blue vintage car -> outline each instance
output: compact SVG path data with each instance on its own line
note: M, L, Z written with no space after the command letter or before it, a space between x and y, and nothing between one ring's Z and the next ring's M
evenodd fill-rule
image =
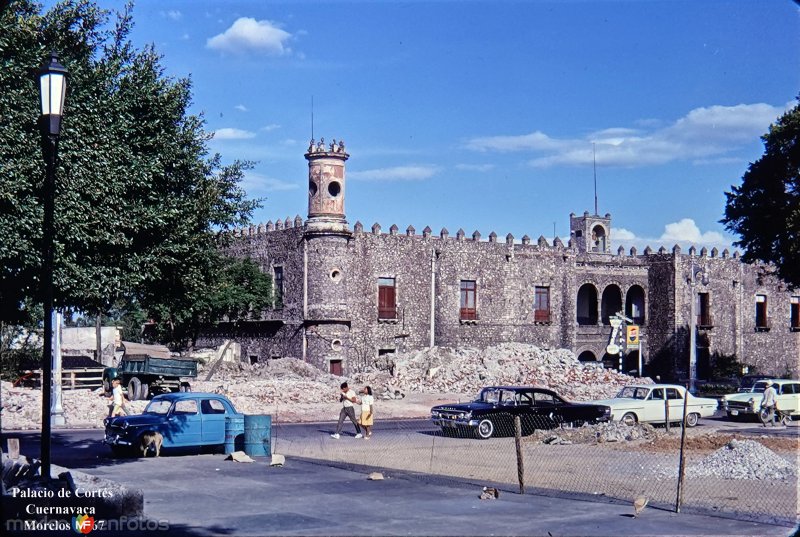
M238 413L229 399L221 395L210 393L171 393L159 395L152 399L142 414L117 417L105 419L105 434L104 443L110 446L115 454L123 454L139 449L142 437L145 433L158 432L163 436L163 448L222 445L225 441L226 429L226 417L236 417L243 419L243 415Z

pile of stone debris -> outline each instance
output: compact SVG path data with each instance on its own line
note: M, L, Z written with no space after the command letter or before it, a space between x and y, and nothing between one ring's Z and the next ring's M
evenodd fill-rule
M15 387L11 382L2 381L0 388L0 420L3 430L22 429L35 429L41 427L41 417L42 405L41 390L27 387ZM104 418L109 414L109 401L101 389L94 390L83 389L79 390L62 390L62 403L66 425L73 428L84 427L101 427ZM147 401L131 401L126 403L129 413L141 413L146 405Z
M619 422L607 422L594 425L586 424L580 427L568 428L560 428L549 430L537 430L531 435L524 438L526 442L554 445L585 444L593 444L615 442L627 442L639 440L651 440L657 438L660 433L651 424L639 423L629 426Z
M504 343L484 349L465 348L461 349L451 349L436 347L399 356L395 359L394 377L385 372L371 372L354 375L359 384L371 384L385 398L401 397L406 392L438 393L453 392L475 395L485 385L537 385L552 389L566 398L583 401L613 397L623 385L634 383L652 383L649 378L636 378L604 368L596 363L580 363L572 352L564 349L546 350L533 345L517 343Z

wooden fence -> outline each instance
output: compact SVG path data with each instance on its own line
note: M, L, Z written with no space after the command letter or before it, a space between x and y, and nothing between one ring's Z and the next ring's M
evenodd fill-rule
M76 368L62 369L62 389L95 389L102 386L102 376L104 368L96 368L84 367L82 368ZM31 385L37 387L41 387L41 382L42 370L27 371L15 384Z

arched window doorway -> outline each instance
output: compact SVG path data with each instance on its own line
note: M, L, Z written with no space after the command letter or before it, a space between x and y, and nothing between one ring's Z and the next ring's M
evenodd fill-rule
M616 285L609 285L603 290L601 308L602 322L605 326L609 324L609 317L622 310L622 297L620 288Z
M583 352L578 356L578 360L581 362L596 362L597 360L596 356L595 355L592 351L587 350Z
M592 230L592 239L591 252L606 252L606 234L605 230L603 226L597 225Z
M645 294L643 288L638 285L633 285L628 290L626 294L626 303L625 312L627 316L633 319L634 323L640 325L644 324L645 320L644 306L645 304Z
M597 325L597 314L598 310L597 303L597 291L593 284L587 283L580 287L577 297L577 308L576 317L578 325Z

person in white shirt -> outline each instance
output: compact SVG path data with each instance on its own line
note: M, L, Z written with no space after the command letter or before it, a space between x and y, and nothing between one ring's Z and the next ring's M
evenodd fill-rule
M776 396L777 394L773 382L767 380L767 386L763 394L761 402L761 408L768 410L768 417L767 421L772 425L775 425L774 421L776 405ZM766 423L763 424L766 428Z
M370 386L365 386L361 391L361 410L360 423L364 430L364 439L370 439L372 435L372 428L374 421L374 416L373 412L374 406L374 399L372 390Z
M121 385L121 382L119 378L112 379L112 396L110 399L113 403L112 409L109 415L110 417L121 416L126 416L127 414L124 403L124 397Z
M356 430L355 438L362 438L361 430L355 416L354 404L358 403L358 399L355 392L349 388L347 383L345 382L340 385L341 395L340 393L340 400L343 404L335 433L331 435L334 439L339 439L342 428L345 418L349 418L354 425Z

